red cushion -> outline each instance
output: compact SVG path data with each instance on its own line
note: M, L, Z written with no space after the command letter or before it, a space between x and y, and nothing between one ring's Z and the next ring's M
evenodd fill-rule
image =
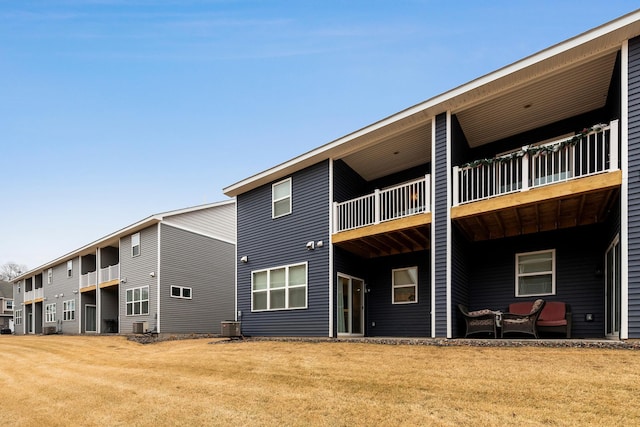
M535 323L539 326L563 326L567 325L567 320L565 319L561 319L563 320L539 320Z
M546 321L565 320L565 303L561 302L550 301L546 303L543 309L539 318L540 321Z
M529 301L525 302L521 302L513 303L509 305L509 313L524 315L529 314L531 310L533 303L533 301Z

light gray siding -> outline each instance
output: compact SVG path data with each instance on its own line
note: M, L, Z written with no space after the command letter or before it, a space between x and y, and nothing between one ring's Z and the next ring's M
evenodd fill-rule
M80 306L79 295L78 291L80 278L80 259L77 257L72 259L73 263L72 274L71 278L67 276L67 266L66 262L57 265L52 268L52 279L51 284L47 283L48 268L42 272L44 295L46 299L43 303L43 316L47 316L45 308L47 304L56 303L56 323L50 323L46 322L46 317L43 317L43 323L44 327L56 326L59 332L70 334L78 333L78 310ZM63 321L63 301L74 300L76 309L75 320Z
M236 245L162 224L161 229L161 254L160 269L161 292L160 296L161 316L161 332L182 333L220 333L220 324L222 320L235 320L235 246ZM191 288L192 299L175 298L171 296L171 285Z
M640 338L640 261L640 211L640 38L635 38L629 41L629 68L628 72L629 82L628 107L629 120L628 127L628 216L628 263L629 267L628 276L628 326L629 338Z
M242 313L243 334L255 335L328 336L329 332L329 179L328 161L324 161L292 174L292 214L272 219L272 185L268 184L238 196L237 202L238 228L238 257L248 256L248 263L238 263L238 308ZM304 262L308 262L308 296L306 309L280 310L251 312L251 272L259 270ZM306 249L306 242L323 240L324 246L311 250Z
M19 325L15 324L14 333L18 335L21 335L25 333L25 326L24 313L25 313L23 304L24 300L24 280L14 283L13 287L14 307L14 317L15 319L16 310L22 310L23 316L22 324Z
M154 225L140 231L140 255L133 258L131 250L131 235L120 238L120 273L121 279L119 301L119 310L120 318L119 322L120 332L124 334L132 332L133 322L148 322L151 330L157 327L158 308L158 280L158 226ZM126 290L145 286L149 286L149 315L126 315ZM154 273L155 277L151 277L150 273Z
M447 289L447 271L449 267L447 260L447 243L449 236L447 231L448 227L447 214L449 208L447 204L447 192L449 184L449 172L447 166L447 125L446 114L442 114L436 117L435 156L435 166L433 173L435 181L434 203L434 221L432 225L434 229L434 239L432 243L432 248L435 252L434 274L435 282L435 307L431 308L435 311L435 336L443 337L447 335L447 315L446 311Z
M163 222L183 228L195 231L227 241L235 242L236 234L235 203L230 203L209 208L177 215L168 216L164 218Z

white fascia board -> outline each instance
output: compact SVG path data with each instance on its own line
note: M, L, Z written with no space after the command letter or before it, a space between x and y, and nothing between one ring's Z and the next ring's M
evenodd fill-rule
M188 213L204 210L221 206L229 205L235 203L235 198L230 199L226 200L197 206L159 213L155 215L161 218Z
M493 83L512 74L569 51L584 44L613 33L633 24L640 25L640 9L555 45L523 59L420 103L354 132L264 171L242 180L223 189L224 194L228 196L236 196L250 190L316 163L330 158L333 150L346 143L416 114L422 113L433 117L448 110L452 111L477 102L487 95L479 93L476 97L470 96L470 92L490 83Z

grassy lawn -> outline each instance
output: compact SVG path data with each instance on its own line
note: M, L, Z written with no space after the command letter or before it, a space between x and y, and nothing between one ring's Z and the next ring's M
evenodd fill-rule
M546 348L499 348L403 346L354 343L303 343L256 341L214 344L212 339L173 341L143 346L120 337L50 336L0 336L0 414L4 425L80 425L84 426L151 425L326 425L331 426L368 425L637 425L640 419L640 352L625 350Z

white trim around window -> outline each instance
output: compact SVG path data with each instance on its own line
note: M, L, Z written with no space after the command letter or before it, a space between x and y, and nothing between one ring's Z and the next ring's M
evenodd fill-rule
M132 257L136 257L140 255L140 234L139 232L132 235L131 236L131 255Z
M13 311L14 307L14 301L12 300L8 299L3 301L5 301L5 310L8 311Z
M397 269L392 269L392 304L412 304L418 302L418 270L417 266Z
M71 300L63 301L63 321L66 321L75 320L75 300L73 299Z
M22 309L19 310L15 310L14 314L15 324L16 325L22 325L23 311Z
M56 303L50 303L45 305L45 323L52 323L56 322Z
M69 278L73 276L73 260L68 260L66 265L67 271L67 277L69 277Z
M51 285L50 284L52 283L53 269L51 268L50 267L47 271L47 284Z
M515 261L515 297L527 297L555 295L556 291L556 252L554 248L550 250L546 250L516 254Z
M192 289L191 287L187 287L179 286L172 285L171 288L170 295L172 298L191 299L192 299Z
M149 315L149 285L140 287L128 289L126 291L126 315L129 316Z
M261 311L269 311L299 309L306 309L308 297L308 263L302 263L276 267L268 269L252 271L251 276L252 295L251 308L252 312Z
M272 185L272 218L278 218L292 213L292 182L291 177L273 184Z

